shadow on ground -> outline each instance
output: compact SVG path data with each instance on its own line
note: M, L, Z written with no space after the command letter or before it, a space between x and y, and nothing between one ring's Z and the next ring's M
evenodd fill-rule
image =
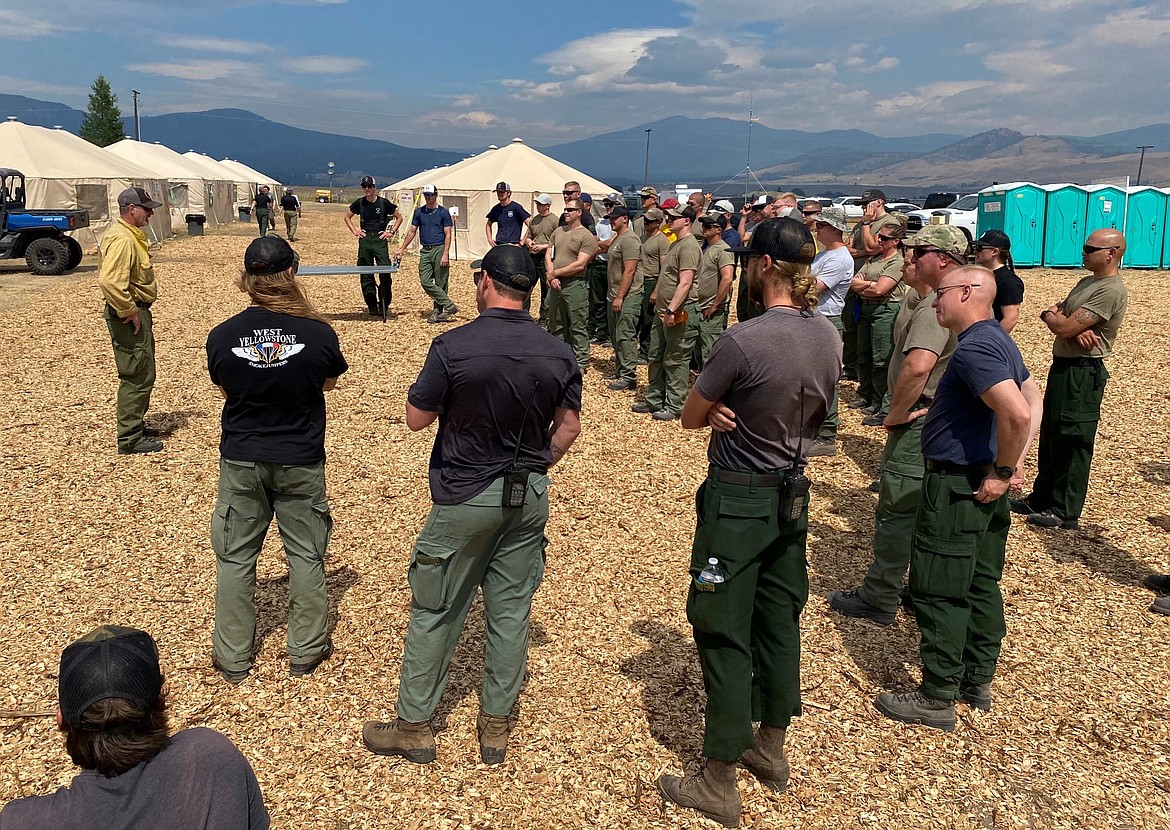
M705 707L702 676L695 644L691 638L657 621L648 619L633 622L631 631L649 642L649 649L623 661L620 667L621 672L642 686L643 702L650 732L654 739L684 762L701 755Z
M262 643L272 634L287 630L288 616L288 572L279 576L256 581L255 602L257 617L256 640L256 652L260 650ZM325 578L329 609L327 633L331 634L337 622L340 603L346 591L361 579L360 572L347 565L325 573Z

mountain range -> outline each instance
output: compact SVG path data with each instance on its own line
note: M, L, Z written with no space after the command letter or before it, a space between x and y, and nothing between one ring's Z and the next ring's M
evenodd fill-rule
M752 175L767 186L848 192L872 185L887 186L907 195L938 189L971 190L997 181L1080 182L1137 174L1140 145L1154 145L1144 157L1142 179L1145 184L1170 185L1170 151L1170 123L1092 136L1029 136L1009 129L994 129L971 136L941 133L886 138L859 130L802 131L778 129L731 119L674 117L539 149L551 156L619 187L642 184L649 144L649 179L653 182L690 183L715 189L733 179L747 185L749 160ZM466 150L415 148L385 142L292 127L242 109L219 109L140 118L142 140L158 141L182 153L191 148L217 158L232 157L285 182L316 185L328 181L327 164L334 162L334 184L351 187L366 173L389 182L435 166L450 164L483 147ZM0 117L11 116L23 122L78 132L83 113L66 105L0 93ZM124 118L128 135L133 133L132 118Z

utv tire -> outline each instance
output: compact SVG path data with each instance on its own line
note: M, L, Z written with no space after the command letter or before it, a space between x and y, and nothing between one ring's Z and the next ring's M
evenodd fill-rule
M33 273L40 276L56 276L61 274L66 270L69 259L69 252L65 243L58 239L43 237L33 241L27 246L25 254L26 262Z
M68 258L66 266L66 270L74 270L81 262L84 254L82 247L78 241L71 237L66 237L64 241L68 250Z

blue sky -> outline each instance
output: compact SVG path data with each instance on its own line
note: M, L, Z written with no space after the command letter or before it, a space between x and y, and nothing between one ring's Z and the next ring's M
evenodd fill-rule
M750 106L768 127L804 129L859 128L882 135L946 132L969 134L1000 126L1031 133L1090 135L1170 120L1170 97L1164 93L1170 38L1170 4L1085 0L934 0L909 5L850 0L824 4L770 0L679 0L573 3L394 2L390 0L199 0L53 0L52 14L28 13L28 4L0 0L0 90L84 108L89 86L99 72L110 80L126 114L131 111L131 88L141 90L143 115L236 106L306 129L354 134L414 146L472 148L518 136L535 145L551 144L677 115L746 118Z

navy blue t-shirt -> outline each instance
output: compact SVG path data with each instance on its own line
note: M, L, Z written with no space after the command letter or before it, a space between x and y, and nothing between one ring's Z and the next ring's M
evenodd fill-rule
M326 323L275 312L252 306L211 330L206 343L208 367L212 382L227 393L222 415L221 456L232 460L306 466L321 463L325 458L324 444L326 409L323 387L326 380L340 376L348 369L334 329Z
M444 229L453 225L452 218L447 208L439 204L433 210L423 206L415 208L411 222L413 226L419 228L419 239L421 244L429 246L443 244L445 238Z
M496 243L519 244L524 221L530 218L530 214L514 200L505 205L498 203L487 214L488 223L497 223L497 230L495 239Z
M462 503L482 492L511 465L519 432L521 448L518 463L531 470L545 472L552 461L548 432L556 409L581 410L582 378L573 353L567 344L543 330L522 310L489 308L469 323L434 338L420 374L408 393L408 403L423 411L439 413L439 426L430 459L429 480L433 503L449 505ZM523 414L535 387L536 393L526 419Z
M995 320L988 319L974 324L958 335L958 345L940 381L932 404L926 416L921 441L925 459L963 465L989 464L995 460L997 451L996 421L994 412L979 396L998 383L1011 379L1019 387L1030 375L1016 344Z

